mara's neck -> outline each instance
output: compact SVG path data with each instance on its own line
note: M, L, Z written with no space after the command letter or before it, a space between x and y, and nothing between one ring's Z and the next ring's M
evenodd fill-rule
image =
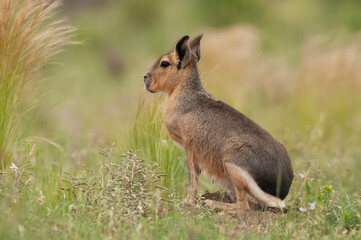
M198 71L196 67L189 71L187 75L185 75L183 79L179 84L174 87L173 91L169 92L168 95L170 97L184 93L191 94L192 92L194 93L201 92L205 92L205 90L202 85Z

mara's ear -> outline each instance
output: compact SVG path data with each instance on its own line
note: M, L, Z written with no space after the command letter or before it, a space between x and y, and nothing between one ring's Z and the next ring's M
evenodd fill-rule
M200 46L200 42L203 36L203 34L201 34L193 39L192 40L189 45L192 52L194 52L198 58L198 62L200 59L201 55Z
M177 68L179 69L184 67L190 62L191 58L191 50L188 44L189 36L183 36L183 37L179 39L175 45L174 50L175 53L177 54L179 61Z

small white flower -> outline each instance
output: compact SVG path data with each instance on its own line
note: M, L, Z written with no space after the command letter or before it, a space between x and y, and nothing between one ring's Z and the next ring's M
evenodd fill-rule
M167 140L162 140L162 144L166 146L168 145L168 144Z
M300 206L299 211L303 213L307 212L307 208L301 207Z
M306 179L307 177L308 172L307 174L304 170L301 174L300 172L299 175L301 178L302 179Z
M309 206L310 210L314 210L316 207L316 202L311 202L313 203L309 203Z
M10 167L16 174L18 170L18 168L13 162L12 165Z
M40 206L43 205L45 197L42 192L41 190L40 193L40 197L38 198L38 202Z

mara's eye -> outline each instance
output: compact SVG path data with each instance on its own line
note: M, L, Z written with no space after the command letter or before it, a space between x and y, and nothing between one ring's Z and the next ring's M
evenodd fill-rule
M164 68L168 67L169 65L170 67L170 63L166 61L162 61L160 66Z

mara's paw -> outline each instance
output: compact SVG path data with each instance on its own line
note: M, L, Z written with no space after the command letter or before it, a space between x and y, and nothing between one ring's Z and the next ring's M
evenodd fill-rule
M216 208L215 203L215 201L213 200L208 199L204 200L204 206L214 209L212 208Z

